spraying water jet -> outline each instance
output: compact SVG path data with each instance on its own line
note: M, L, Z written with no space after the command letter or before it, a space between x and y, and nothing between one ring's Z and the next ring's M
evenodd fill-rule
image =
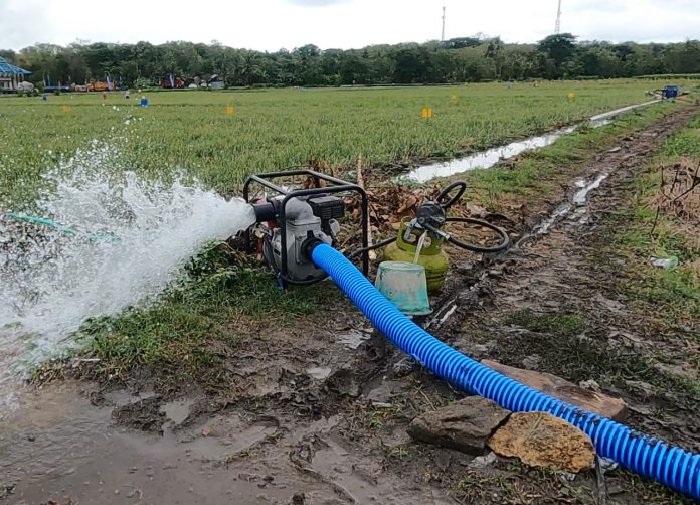
M229 200L194 183L186 183L176 176L170 184L145 179L132 172L110 170L118 157L110 147L97 144L80 153L46 177L53 190L44 192L27 212L0 213L0 386L0 409L13 406L12 396L21 383L21 377L41 362L80 348L76 332L90 319L115 316L132 307L147 305L181 277L181 272L188 260L210 241L223 240L254 222L253 210L240 199Z

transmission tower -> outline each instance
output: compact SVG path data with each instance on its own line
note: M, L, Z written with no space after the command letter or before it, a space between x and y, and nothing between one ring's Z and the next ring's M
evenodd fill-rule
M444 43L445 38L445 34L446 14L446 6L443 6L442 26L442 34L441 39Z
M554 32L555 34L559 34L560 33L561 23L561 0L558 0L558 4L557 15L556 19Z

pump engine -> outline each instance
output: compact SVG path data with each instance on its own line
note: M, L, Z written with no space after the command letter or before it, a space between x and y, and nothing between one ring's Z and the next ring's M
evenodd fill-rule
M310 170L298 170L255 175L246 178L243 189L243 198L253 206L257 222L256 230L261 236L261 251L277 275L279 284L283 286L287 284L306 285L323 280L327 275L313 264L310 258L310 249L319 242L335 246L340 226L339 221L345 214L345 205L341 195L355 192L361 196L361 239L363 248L368 246L368 201L364 189L357 185ZM290 190L273 182L277 179L306 175L315 183L313 188ZM255 202L250 201L250 186L254 183L272 191L273 195ZM248 229L246 241L248 250L253 251L252 231ZM368 255L366 251L362 258L363 274L368 274Z

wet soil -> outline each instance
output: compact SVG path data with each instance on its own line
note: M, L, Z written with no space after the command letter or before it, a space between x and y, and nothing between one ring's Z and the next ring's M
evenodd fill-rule
M410 442L405 428L415 416L464 396L391 347L349 303L343 302L301 326L293 321L270 321L233 348L220 345L219 389L205 391L182 384L177 390L161 390L152 376L132 377L126 384L58 381L24 394L22 408L0 419L0 503L200 504L489 503L600 503L595 471L576 476L532 469L500 458L488 464L460 452ZM609 252L609 235L617 224L616 213L630 197L629 184L664 138L685 124L698 109L684 109L598 153L588 161L578 178L565 186L560 203L532 205L540 214L519 219L514 227L522 238L526 229L534 234L504 256L493 258L457 257L444 294L433 301L434 315L419 321L433 334L473 357L496 359L506 364L553 373L573 382L593 380L607 393L624 397L633 411L630 424L691 450L700 451L697 398L682 385L697 378L690 357L699 350L684 326L667 320L617 288L626 260ZM609 470L605 475L609 503L678 503L683 498L620 470ZM583 198L579 191L603 175L608 175ZM556 214L546 231L536 226ZM575 319L551 319L563 314Z

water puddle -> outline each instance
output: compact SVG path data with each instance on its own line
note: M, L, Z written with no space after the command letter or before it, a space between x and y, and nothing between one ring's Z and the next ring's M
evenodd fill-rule
M187 418L190 413L190 408L194 403L194 399L187 398L183 399L173 400L162 405L161 409L170 420L176 425L180 424Z
M569 127L548 134L519 141L503 146L490 149L486 151L448 162L438 162L418 167L402 177L417 182L425 182L438 177L447 177L459 173L476 169L489 169L501 161L512 158L522 153L551 145L563 135L574 132L575 127Z
M209 462L220 462L238 454L248 451L277 432L278 426L274 420L266 419L255 420L251 421L237 414L217 415L210 418L202 425L193 430L182 432L172 432L166 431L162 440L164 446L178 446L185 447L188 455L200 461Z
M518 246L532 238L547 233L552 226L561 219L566 216L573 213L572 218L577 218L580 224L585 224L586 220L585 216L587 212L586 205L590 192L600 187L601 183L609 176L609 173L603 172L595 177L593 180L587 181L579 179L574 184L578 189L572 197L570 202L566 202L561 204L529 234L524 236L518 243Z
M354 329L349 332L338 336L338 342L342 344L347 348L351 350L356 350L365 342L371 338L372 334L372 330L354 330Z
M382 464L378 461L361 461L354 457L353 452L345 448L330 434L316 440L317 447L313 454L311 468L325 481L333 485L338 496L344 498L342 502L357 503L372 503L393 504L418 503L445 504L454 503L445 492L440 491L430 486L407 486L403 483L392 480L386 480L382 478L383 474ZM397 444L396 454L402 454L399 447L406 442L405 427L399 430L403 436ZM382 443L386 447L393 447L389 440Z
M609 120L618 116L624 113L632 111L641 108L662 102L658 99L650 101L632 105L597 115L590 118L590 122L599 122Z
M295 417L279 417L240 412L205 414L182 425L176 424L190 408L192 401L184 399L161 404L159 409L168 413L162 434L129 429L115 424L112 407L96 406L89 399L99 397L97 386L87 383L62 382L48 385L44 390L21 396L19 408L3 422L0 434L0 499L19 504L50 503L98 503L108 505L131 503L174 503L212 505L224 503L450 503L446 501L430 501L437 491L429 486L424 488L406 487L403 481L385 472L380 461L345 449L334 437L334 430L342 418L335 416L306 423ZM390 448L408 442L402 426L386 443ZM109 396L129 405L139 401L140 396L123 392ZM295 501L302 494L306 500Z
M547 233L552 226L562 217L571 211L572 207L571 203L565 203L560 205L544 220L537 226L535 228L531 234L526 237L536 236Z
M175 432L167 430L163 436L121 428L113 424L111 408L94 406L84 395L76 394L76 384L63 383L51 386L28 397L22 397L19 409L3 423L0 438L0 469L2 492L8 495L12 503L46 503L48 499L61 503L85 503L120 504L133 502L218 504L223 503L258 503L259 497L266 497L264 503L286 503L292 493L288 490L272 487L262 491L256 479L239 478L240 473L220 464L223 458L251 449L278 429L272 422L249 422L238 416L217 416L189 431ZM177 417L181 417L181 411L171 405L170 409ZM251 472L255 465L245 465Z
M419 166L398 178L424 183L434 178L451 176L459 173L477 169L488 169L503 161L514 157L526 152L536 150L551 145L564 135L572 133L582 126L597 128L607 125L616 117L624 113L659 102L656 100L619 109L595 116L580 125L563 128L547 134L530 138L450 161L446 162L437 162Z
M598 188L602 182L604 180L610 175L606 173L602 173L596 177L592 182L586 183L583 181L577 181L577 186L582 188L574 194L572 201L576 206L580 206L585 205L589 193L593 190Z

